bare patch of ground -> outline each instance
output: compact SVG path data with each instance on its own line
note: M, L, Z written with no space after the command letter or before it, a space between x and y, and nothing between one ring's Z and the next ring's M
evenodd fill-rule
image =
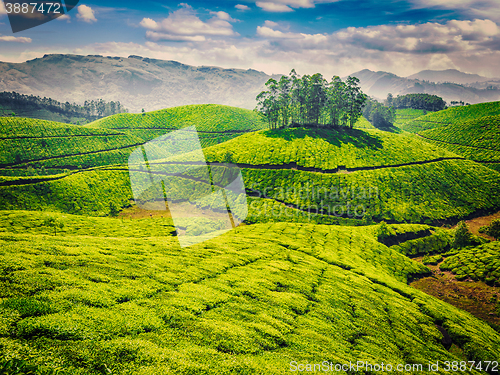
M500 288L487 285L483 282L479 282L471 280L458 281L451 272L444 272L439 269L439 265L428 265L432 272L432 276L422 278L411 283L411 286L450 304L466 311L479 318L500 328ZM422 263L422 257L413 259Z

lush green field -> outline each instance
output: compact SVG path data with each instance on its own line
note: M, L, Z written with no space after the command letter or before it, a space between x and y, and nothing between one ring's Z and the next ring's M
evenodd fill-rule
M431 142L450 151L463 156L474 161L485 162L487 166L500 167L500 115L495 116L487 116L474 120L461 122L453 125L445 126L420 132L419 135L427 139Z
M452 160L420 165L414 165L396 168L386 168L348 173L333 173L329 174L285 169L278 170L242 168L244 180L248 193L252 191L257 198L266 198L265 203L276 200L302 208L302 214L280 205L275 209L265 208L262 201L251 206L249 222L281 221L289 214L289 221L302 222L312 215L321 214L312 222L344 223L334 215L341 216L355 224L364 218L365 222L384 220L399 222L431 222L452 218L462 218L480 209L488 211L500 207L500 176L489 169L471 161L461 160ZM119 208L128 207L133 199L127 167L105 167L67 175L61 175L59 179L35 183L24 180L22 184L10 186L0 186L0 209L48 210L94 216L108 215L111 201ZM330 213L332 217L321 217L323 213ZM17 180L6 178L4 183ZM187 184L185 189L191 189L191 185Z
M429 113L405 124L400 127L403 130L410 132L417 133L426 130L436 128L442 126L456 124L466 121L475 120L483 117L500 115L500 102L487 102L468 106L452 107L442 111Z
M195 105L174 108L142 114L120 114L101 119L86 126L78 126L33 119L13 118L0 118L0 168L0 175L9 176L22 176L56 174L65 169L84 169L101 166L127 163L129 155L137 146L171 131L196 124L202 147L212 146L230 140L245 132L262 129L267 126L258 115L251 111L219 105Z
M231 374L284 374L290 372L292 362L315 364L326 360L334 364L356 362L426 365L431 362L497 359L500 355L500 335L486 324L462 311L406 285L408 277L428 272L427 268L377 242L374 235L376 227L363 228L279 223L248 226L185 250L180 250L175 237L148 233L148 239L129 236L129 226L118 219L87 219L67 215L59 218L79 229L77 233L66 232L64 236L51 236L39 225L46 213L3 212L0 222L0 267L2 271L0 305L0 358L21 358L33 365L63 369L66 374ZM455 344L452 353L444 349L436 323L445 328ZM422 373L417 368L409 374Z
M240 131L244 132L264 129L268 127L267 123L255 111L220 105L206 104L204 105L190 105L171 108L150 112L143 114L119 114L107 117L86 125L88 127L94 127L124 130L143 130L143 135L144 139L151 139L150 135L150 131L161 129L174 130L196 125L197 130L203 132L229 132Z
M394 126L400 129L403 129L406 125L408 123L425 114L427 113L423 110L415 109L396 109L396 121L394 122Z
M429 236L403 242L401 244L392 246L391 249L392 249L408 256L415 256L425 254L445 253L450 249L453 238L453 231L438 228Z
M500 285L500 241L490 242L476 247L464 249L449 257L440 265L440 269L444 271L450 271L456 274L457 279L462 280L468 278L484 281L491 284Z
M361 116L358 120L354 126L355 129L373 129L371 130L377 129L363 116Z
M361 171L345 174L326 174L293 170L251 169L244 168L243 173L247 189L256 190L261 197L274 198L307 209L329 209L331 213L347 213L347 207L351 207L351 211L360 213L364 210L365 215L376 220L385 220L401 222L428 222L452 218L463 218L480 209L488 211L496 209L500 206L500 176L489 169L471 161L451 160L422 165L415 165L403 167Z
M220 145L207 148L204 152L208 161L227 161L228 153L232 162L255 165L281 165L289 163L295 163L299 166L324 170L331 170L341 166L353 168L395 165L458 156L446 150L432 145L413 135L400 135L378 130L366 131L356 129L348 130L335 130L296 128L282 130L265 130L254 133L242 135L235 139Z

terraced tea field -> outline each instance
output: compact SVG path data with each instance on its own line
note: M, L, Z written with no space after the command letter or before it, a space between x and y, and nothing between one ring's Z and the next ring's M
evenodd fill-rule
M58 236L48 235L40 225L45 214L30 213L28 223L25 213L7 212L0 224L4 231L0 236L0 268L3 274L0 310L0 344L3 355L20 357L40 368L61 368L68 374L97 374L103 371L126 374L181 373L260 373L284 374L290 372L290 362L315 363L323 357L334 364L360 360L376 363L425 365L430 361L488 360L499 356L500 335L487 325L464 312L408 286L408 278L428 271L425 267L377 242L375 238L376 227L361 228L279 223L248 226L191 248L188 253L181 250L172 236L148 234L145 239L128 236L128 224L124 222L122 234L95 227L97 220L76 218L80 232ZM454 352L448 352L441 343L443 337L437 325L443 328L453 340ZM118 219L98 219L114 227L122 226ZM74 218L66 214L59 218L71 224Z
M495 116L487 116L474 120L461 122L456 124L423 131L419 133L419 135L434 144L472 160L480 162L487 166L496 170L500 171L500 115Z
M454 125L466 121L475 120L483 117L500 115L500 102L487 102L489 103L484 103L467 106L451 107L442 111L429 113L423 116L417 118L401 126L402 130L414 133L418 133L422 131L448 125Z
M497 116L472 120L425 132L426 138L405 132L393 133L372 129L362 118L355 129L292 128L270 131L255 112L214 105L185 106L137 115L122 114L105 118L87 126L74 126L37 120L1 119L0 185L0 373L85 375L222 374L288 374L295 364L348 363L390 364L397 373L424 374L429 363L441 363L437 374L449 374L444 361L497 361L500 357L500 330L480 319L496 310L495 302L472 314L407 285L427 281L440 265L449 279L470 277L498 284L498 241L462 250L451 248L456 232L440 225L500 210L500 174L480 163L491 160L448 146L454 143L481 150L498 143ZM206 202L196 200L193 191L206 182L194 171L175 191L190 198L185 215L175 224L169 211L146 212L134 199L127 160L132 151L158 136L196 124L211 174L228 180L219 164L231 162L241 169L248 200L248 215L243 225L209 240L182 249L177 236L190 230L187 223ZM198 165L201 156L193 153L167 159L143 159L149 171L161 164ZM408 110L400 113L408 124L421 114ZM485 373L474 367L463 372L474 374ZM359 373L374 374L369 368L361 368ZM425 256L425 264L410 258Z
M12 118L0 118L0 175L9 176L21 176L53 174L61 173L65 170L84 169L108 165L125 164L134 149L145 142L174 130L193 125L197 126L202 147L212 146L234 138L246 132L263 129L266 125L258 115L248 110L216 105L201 105L174 108L142 114L121 114L108 117L85 126L70 125L41 120Z

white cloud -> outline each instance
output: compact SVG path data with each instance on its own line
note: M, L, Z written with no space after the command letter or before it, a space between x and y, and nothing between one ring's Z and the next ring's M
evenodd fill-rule
M7 15L7 12L3 1L0 1L0 16L5 15Z
M220 11L216 12L210 12L210 14L211 14L222 20L224 20L230 22L237 22L237 20L233 19L229 14L223 11Z
M65 15L62 15L57 18L56 19L60 21L64 21L65 19L69 24L71 21L71 17L67 14L63 14Z
M294 10L293 9L286 5L272 2L256 2L256 5L266 11L271 12L291 12Z
M0 34L0 42L3 41L8 42L27 43L31 43L32 41L32 39L31 38L23 37L5 36L1 36Z
M234 7L240 11L244 11L251 10L249 9L251 8L246 5L241 4L237 4L238 5L234 5L236 6Z
M181 4L182 8L174 12L170 13L168 17L158 22L150 18L144 18L140 23L141 26L156 33L147 32L146 37L154 41L164 40L175 41L206 41L206 36L227 37L239 35L234 32L231 23L237 21L232 19L228 13L224 12L211 12L213 17L204 23L196 14L192 7L186 4Z
M500 21L500 9L498 0L410 0L410 1L416 9L428 8L449 9L460 13L468 18L487 18Z
M84 5L80 5L79 7L78 5L78 11L77 18L81 20L82 21L89 23L96 22L97 20L95 17L94 11L88 6Z
M303 8L314 8L316 4L325 3L331 3L336 2L341 0L270 0L266 1L257 1L256 5L266 11L273 12L290 12L294 9Z

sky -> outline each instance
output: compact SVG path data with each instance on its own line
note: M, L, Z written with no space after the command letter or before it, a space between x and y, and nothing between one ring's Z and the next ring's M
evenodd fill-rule
M282 74L294 69L300 74L312 74L318 72L329 78L335 75L345 76L363 69L386 71L402 76L407 76L426 69L438 70L455 69L488 77L500 77L500 7L497 0L263 0L256 1L240 0L206 1L202 0L166 1L137 1L121 0L80 1L77 7L63 17L31 29L12 34L4 3L0 0L0 61L23 62L51 53L90 54L125 57L132 55L175 61L195 66L208 65L229 68L254 69L271 74Z

